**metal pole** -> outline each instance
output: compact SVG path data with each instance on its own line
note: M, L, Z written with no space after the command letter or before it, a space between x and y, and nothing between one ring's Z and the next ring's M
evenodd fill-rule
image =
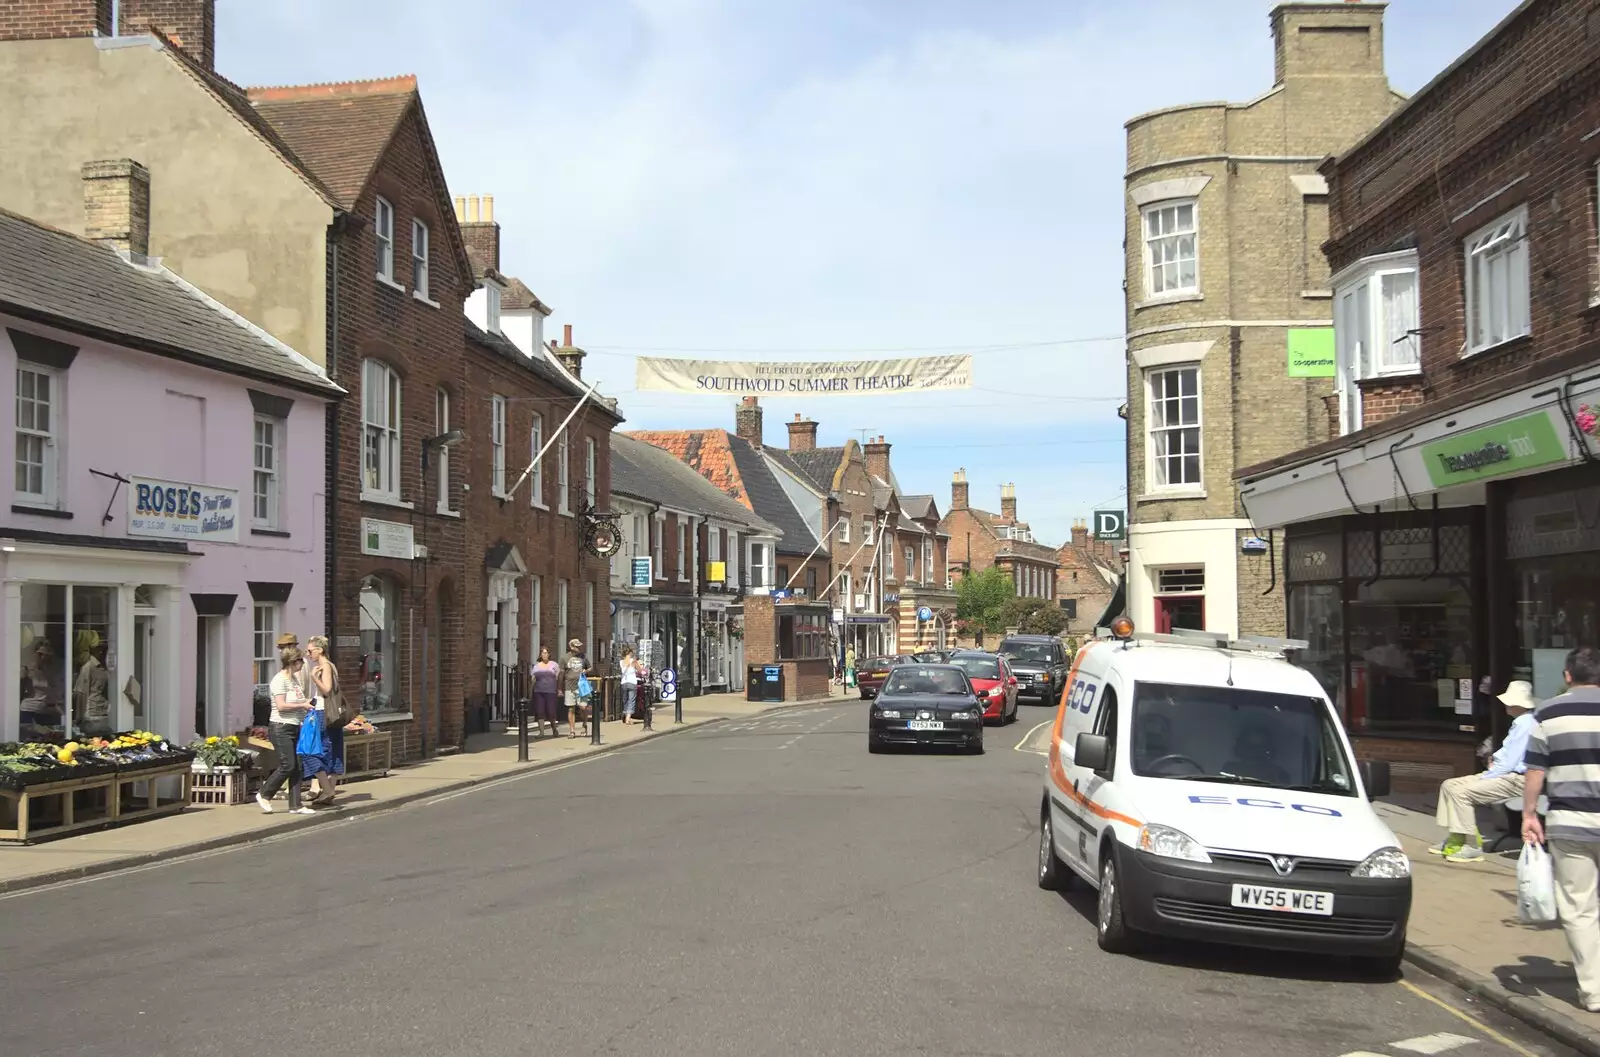
M674 722L680 725L683 721L682 693L681 688L674 698Z
M591 744L596 745L601 745L600 722L601 710L604 706L604 700L609 684L604 683L595 688L597 692L591 695L589 710L590 714Z
M527 762L529 758L528 701L525 694L519 694L517 701L518 724L519 728L518 739L518 762Z
M636 704L642 709L644 720L644 730L653 730L653 695L649 680L647 679L636 684Z

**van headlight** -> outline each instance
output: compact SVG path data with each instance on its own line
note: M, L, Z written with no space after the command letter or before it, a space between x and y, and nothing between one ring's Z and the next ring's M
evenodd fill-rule
M1157 824L1147 824L1140 829L1138 844L1139 849L1154 855L1208 864L1212 861L1205 849L1185 833L1170 827Z
M1411 876L1411 862L1399 847L1387 847L1374 852L1351 871L1351 876L1356 877L1399 879Z

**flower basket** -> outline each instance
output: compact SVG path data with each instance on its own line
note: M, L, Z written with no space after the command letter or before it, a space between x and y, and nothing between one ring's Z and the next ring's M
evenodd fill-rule
M242 766L208 765L198 759L191 763L192 780L190 802L197 805L224 806L236 806L249 802L257 783Z

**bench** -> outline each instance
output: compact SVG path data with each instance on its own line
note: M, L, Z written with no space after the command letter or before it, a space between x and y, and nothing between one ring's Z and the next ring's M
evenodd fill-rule
M1507 831L1494 839L1489 845L1486 850L1492 853L1498 851L1502 843L1514 837L1520 839L1524 798L1519 796L1502 800L1499 805L1506 821ZM1548 811L1548 798L1542 794L1538 799L1537 814L1542 823Z

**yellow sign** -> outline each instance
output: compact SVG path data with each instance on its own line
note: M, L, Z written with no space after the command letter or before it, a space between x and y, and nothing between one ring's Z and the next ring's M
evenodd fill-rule
M708 582L718 583L725 582L726 578L726 562L717 561L706 563L706 574Z

